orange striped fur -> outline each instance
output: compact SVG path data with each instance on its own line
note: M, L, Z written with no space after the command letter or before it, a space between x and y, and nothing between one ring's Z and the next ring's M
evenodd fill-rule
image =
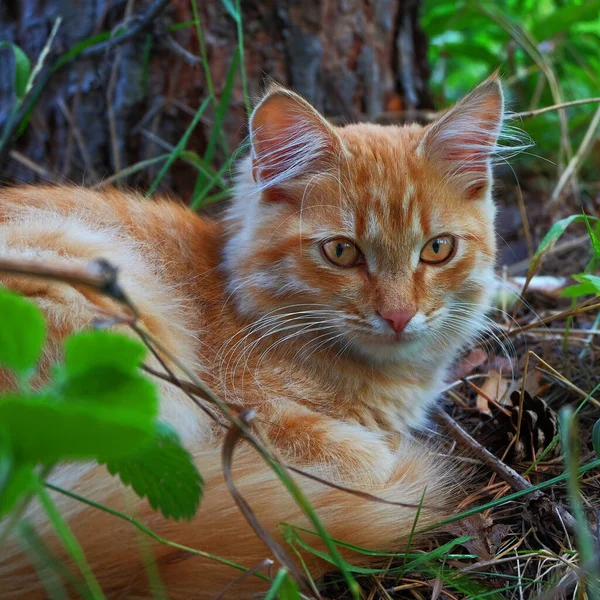
M386 127L363 124L334 128L299 96L273 87L256 108L250 123L252 151L241 163L233 201L223 220L209 221L166 199L152 201L114 190L101 193L73 187L22 187L0 190L0 256L39 260L49 264L83 264L101 256L119 267L122 284L139 309L146 327L226 401L254 408L261 429L287 461L326 478L400 502L418 504L426 486L425 503L451 508L457 479L449 465L414 436L413 429L423 426L453 360L484 328L495 255L490 162L502 121L502 94L497 79L491 77L433 126ZM206 480L206 494L196 518L190 523L167 522L141 501L132 499L102 467L66 465L52 476L62 486L136 516L167 539L252 566L270 555L250 529L226 492L220 467L221 432L178 390L160 381L163 417L177 428ZM142 565L139 537L129 524L78 503L59 500L107 595L117 598L148 598L148 577ZM415 509L370 502L303 478L298 478L333 537L379 550L400 550L412 527ZM108 299L67 284L2 275L0 283L31 297L47 313L50 337L40 377L58 357L60 341L71 332L88 327L96 316L119 308ZM210 598L238 574L230 568L147 540L170 598ZM306 520L268 468L246 447L236 456L235 479L260 520L275 533L281 520L306 525ZM0 562L2 598L44 597L40 582L22 554L7 553ZM322 246L331 239L345 239L359 249L360 261L348 269L330 263ZM449 261L435 266L419 260L425 244L443 236L454 236L455 249ZM252 577L232 588L226 597L245 599L265 585ZM402 332L397 334L383 315L409 309L415 313ZM423 510L422 526L440 520L441 512ZM327 570L327 565L307 556L315 578ZM0 390L14 385L8 375L0 373ZM30 516L43 532L44 522L35 509ZM61 555L59 545L48 536L50 545Z

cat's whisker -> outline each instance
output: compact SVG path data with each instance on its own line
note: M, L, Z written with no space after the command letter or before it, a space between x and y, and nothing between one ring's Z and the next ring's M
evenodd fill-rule
M337 325L327 325L323 327L317 327L318 323L316 324L311 324L300 330L294 332L276 341L269 346L264 351L259 358L257 365L258 367L266 355L282 344L309 333L312 334L325 330L339 329Z
M245 359L244 367L244 371L247 370L249 358L252 353L267 337L275 335L291 330L297 330L292 333L278 340L264 351L268 352L274 347L289 340L301 335L310 333L320 330L316 326L327 325L331 322L331 316L323 320L312 320L307 323L305 316L295 316L293 318L275 322L275 325L265 332L261 332L260 336L249 345L243 349L232 367L228 364L225 369L228 378L232 377L237 370L238 366L242 359ZM252 331L236 344L236 346L241 343L256 331ZM324 317L318 313L325 311L304 311L310 313ZM330 329L338 326L336 325L329 325ZM299 321L295 323L289 323L295 320ZM259 365L262 361L262 356L259 360ZM329 311L327 312L337 313L337 311Z
M241 328L230 338L223 345L230 343L237 336L244 332L264 326L274 320L285 318L289 316L306 315L319 313L338 314L338 311L330 309L315 309L314 306L326 306L328 305L308 304L297 304L293 305L287 305L283 307L279 307L263 315L258 319ZM277 311L288 310L295 307L305 307L307 306L314 307L310 310L281 313Z

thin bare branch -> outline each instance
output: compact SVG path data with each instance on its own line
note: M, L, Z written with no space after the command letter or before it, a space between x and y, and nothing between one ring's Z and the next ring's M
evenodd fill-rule
M554 204L559 200L564 189L569 181L577 172L591 150L594 142L597 137L600 126L600 106L595 113L583 139L576 153L571 159L562 174L551 196L549 203Z
M456 440L510 485L517 491L527 490L533 486L513 469L501 461L480 444L461 427L452 417L440 409L436 414L436 418L453 436ZM560 519L570 533L574 533L576 529L576 522L572 515L561 505L553 501L540 490L531 493L529 500L530 507L535 510L542 505L550 505L552 509L551 514Z
M570 107L593 103L600 103L600 97L589 98L566 102L549 106L534 110L525 111L509 115L508 120L523 119L532 117L549 112L558 110Z
M138 313L129 298L117 282L118 269L103 259L98 259L83 267L76 265L56 265L50 266L37 261L0 257L0 272L10 273L19 275L30 276L51 280L60 281L74 285L82 285L96 290L122 303L137 317Z
M226 485L234 501L255 533L259 537L281 565L286 567L299 585L309 597L314 596L310 584L295 562L261 524L251 508L235 485L232 474L232 466L234 450L238 443L244 436L242 430L232 424L222 446L222 464ZM255 412L249 410L244 410L239 416L248 428Z

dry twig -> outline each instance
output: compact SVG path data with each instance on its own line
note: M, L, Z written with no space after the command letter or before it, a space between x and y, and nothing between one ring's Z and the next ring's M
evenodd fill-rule
M441 409L436 415L438 422L448 429L457 441L497 474L515 490L520 491L532 488L531 484L513 469L501 461L480 444L461 427L455 420ZM559 519L571 534L576 532L576 521L566 508L550 499L547 495L538 490L532 493L529 499L530 508L535 512L549 512L555 519Z

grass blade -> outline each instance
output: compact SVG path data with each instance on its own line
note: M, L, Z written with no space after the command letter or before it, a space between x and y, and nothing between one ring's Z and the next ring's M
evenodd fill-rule
M156 190L158 186L173 163L180 155L184 151L190 136L194 130L207 107L212 97L208 96L197 110L191 123L188 127L163 166L152 184L146 194L147 197L151 196Z
M90 567L79 543L66 524L44 486L36 479L34 485L36 493L42 505L65 547L69 552L81 571L88 587L94 600L103 600L105 597Z
M118 181L136 173L144 169L157 163L168 159L170 155L168 154L164 154L152 158L140 161L123 169L99 183L98 186L99 189L110 185Z
M136 519L130 516L81 496L71 491L67 490L46 482L45 487L97 509L128 522L141 531L159 543L214 561L244 572L250 571L249 569L239 564L229 560L197 549L173 542L162 537ZM271 581L268 577L261 573L256 572L255 576L266 581Z
M595 545L589 529L581 499L578 470L579 454L576 420L570 407L564 407L560 413L560 429L565 466L567 470L567 485L569 500L576 522L576 533L577 545L580 556L580 563L593 564L595 557ZM600 577L597 572L593 572L589 578L588 583L588 589L590 593L590 597L596 599L600 598ZM597 566L594 571L597 571Z
M247 76L245 64L244 39L243 36L243 21L241 17L241 4L240 0L235 0L236 10L240 18L236 21L237 27L238 46L240 61L240 69L242 81L242 87L248 116L250 116L252 112L252 108L248 92Z

